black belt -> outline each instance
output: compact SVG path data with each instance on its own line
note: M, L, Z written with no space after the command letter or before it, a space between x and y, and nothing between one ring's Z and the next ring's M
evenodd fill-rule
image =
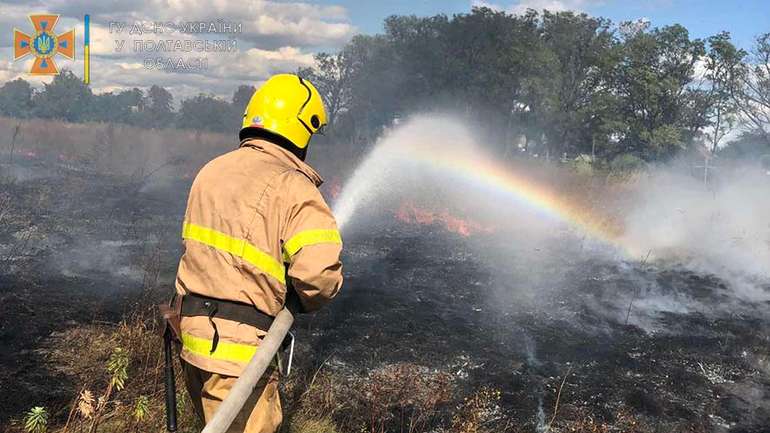
M210 323L214 329L214 337L212 341L211 353L215 352L219 337L217 327L212 318L217 318L234 321L252 326L263 331L268 331L275 318L263 312L252 305L238 302L218 299L192 293L189 293L183 296L181 310L181 316L186 317L200 316L208 317Z

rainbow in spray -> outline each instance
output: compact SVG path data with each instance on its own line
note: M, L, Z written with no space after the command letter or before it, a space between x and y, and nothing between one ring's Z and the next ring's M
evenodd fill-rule
M439 170L447 179L457 179L476 186L501 192L518 203L547 216L569 224L592 238L619 248L626 254L633 255L633 251L622 244L621 229L607 216L599 214L589 206L568 199L484 155L473 145L464 145L450 149L443 145L448 142L472 143L472 138L466 129L451 120L429 117L419 117L399 127L383 138L353 174L344 187L334 206L334 211L341 228L346 225L359 206L366 206L366 202L376 202L378 195L399 193L398 189L408 185L393 185L398 176L395 167L406 166L415 169Z
M568 201L561 197L555 192L541 185L509 168L505 168L491 161L454 157L450 154L436 155L426 155L421 152L416 152L411 155L418 157L425 163L483 186L489 187L505 193L513 199L527 206L551 217L563 221L582 230L592 237L614 245L621 246L619 241L621 234L619 227L610 220L608 216L599 215L589 207Z

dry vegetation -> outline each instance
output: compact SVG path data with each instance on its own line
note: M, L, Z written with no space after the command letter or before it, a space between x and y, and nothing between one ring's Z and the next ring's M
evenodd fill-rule
M144 129L120 124L94 123L75 124L52 120L45 120L46 127L41 129L39 119L23 120L0 117L0 133L9 140L14 135L13 146L9 145L5 157L10 161L21 156L33 156L57 161L62 164L72 164L98 172L121 176L130 176L140 179L168 165L177 165L186 170L193 170L207 160L233 146L237 138L221 134L193 131Z
M77 384L72 390L72 401L64 407L51 408L50 424L46 431L65 432L93 432L160 431L165 428L163 408L163 370L161 344L157 321L146 318L146 310L133 314L117 325L101 324L83 325L52 334L47 341L46 346L37 351L56 372L69 377ZM195 431L196 426L185 392L180 392L179 409L185 431ZM9 431L24 431L22 420L18 420Z
M40 128L40 119L24 120L0 117L0 139L9 142L0 157L8 161L21 156L33 156L89 168L96 172L129 177L139 181L166 168L173 167L175 172L187 177L194 176L200 166L214 157L235 148L238 142L237 135L198 131L171 129L147 129L126 125L107 123L70 123L53 120L45 120L46 128ZM335 144L334 158L326 152L313 152L310 157L314 165L322 166L330 173L343 173L353 165L352 159L359 156L363 149ZM322 137L317 140L319 146L326 146Z
M282 393L286 415L283 431L288 433L385 432L419 433L426 432L462 433L524 432L537 430L533 425L517 426L498 404L501 392L485 386L463 398L453 386L451 375L409 363L398 363L360 374L342 373L325 367L297 372L282 381ZM159 432L165 429L163 383L163 365L159 327L152 308L144 305L116 325L98 323L83 325L52 334L38 352L57 373L73 378L72 401L60 407L45 408L46 419L43 425L30 425L34 410L13 421L9 427L8 433L33 432ZM608 422L587 409L568 405L548 427L540 427L537 431L587 433L651 433L655 431L625 410L615 415L613 422ZM182 384L179 388L178 408L181 432L199 431L200 426L192 411L192 406ZM177 364L177 384L183 383ZM696 428L680 432L701 433Z
M402 362L364 371L333 367L328 359L317 366L304 366L282 381L285 416L283 431L292 433L383 432L417 433L552 432L601 433L619 432L638 433L656 432L629 409L609 414L596 412L600 409L574 406L569 392L557 386L559 394L545 395L546 423L538 426L535 420L523 425L512 422L530 415L508 413L500 407L501 391L485 386L470 391L458 386L450 373ZM56 375L66 377L72 384L69 403L44 408L36 407L12 420L8 432L156 432L164 430L163 371L160 328L152 303L163 298L170 288L161 286L161 248L145 246L142 288L135 301L136 307L118 323L94 322L67 327L50 335L35 352ZM34 121L19 121L0 118L0 134L16 130L8 157L20 152L46 160L127 178L136 183L171 165L177 173L189 178L207 159L234 147L235 138L219 134L169 130L145 130L127 126L103 124L71 124L49 121L47 128L38 128ZM0 190L0 236L13 236L16 245L6 257L0 256L0 265L24 253L35 228L19 229L29 215L19 210L37 208L53 192L41 190L23 206L16 204L12 213L10 192ZM572 176L551 176L563 182L554 188L588 194L611 192L622 198L625 182L615 182L618 173L608 170L603 177L581 175L579 167ZM183 432L195 432L201 427L191 412L192 408L178 376L180 426ZM548 170L530 165L520 168L535 176L548 176ZM336 162L320 161L333 172L345 173L339 158ZM607 216L607 224L613 224L611 210L592 208L584 211ZM699 433L706 430L697 426L676 430L683 433ZM311 360L315 354L304 354Z

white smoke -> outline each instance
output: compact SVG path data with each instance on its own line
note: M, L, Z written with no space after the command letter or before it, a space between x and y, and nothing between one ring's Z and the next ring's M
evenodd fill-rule
M649 251L655 259L679 263L688 268L699 272L716 275L730 283L730 288L738 298L749 300L770 300L770 294L756 282L770 279L770 178L757 167L743 166L726 168L707 185L701 180L682 172L681 167L653 169L635 188L634 206L626 211L623 243L632 246L641 257Z

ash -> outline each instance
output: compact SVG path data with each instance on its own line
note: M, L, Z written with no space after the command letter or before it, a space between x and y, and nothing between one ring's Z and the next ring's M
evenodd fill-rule
M663 432L680 425L702 425L705 432L762 432L770 425L770 318L767 299L770 285L759 277L743 279L759 297L734 297L736 283L672 260L631 260L589 242L562 226L547 236L505 236L481 231L468 237L449 232L440 224L406 224L391 216L360 216L365 225L352 224L344 233L346 281L342 293L330 307L313 316L301 317L296 327L298 371L312 371L321 363L337 374L359 377L397 363L419 364L425 373L442 372L450 374L461 396L487 385L502 392L492 415L538 431L546 431L560 390L559 420L587 412L610 419L622 410L631 410ZM135 305L136 294L148 285L159 285L169 293L179 251L179 231L189 180L122 179L39 160L18 161L0 193L0 298L1 337L6 349L0 357L0 383L18 393L3 393L0 403L0 423L35 404L65 404L73 385L36 352L44 339L60 329L100 321L114 323Z
M405 225L381 220L376 230L355 230L345 237L347 278L344 291L333 307L311 320L313 332L298 334L311 358L331 359L333 367L350 374L388 364L410 362L452 374L458 384L470 390L486 385L502 390L501 410L519 425L529 425L531 431L546 431L562 381L559 418L577 416L586 409L609 419L627 407L663 431L672 431L675 426L700 424L705 431L764 432L770 424L770 302L735 300L730 284L714 275L691 271L679 263L630 261L591 245L567 232L557 233L551 240L518 238L513 246L505 243L506 236L480 234L469 238L445 232L441 225ZM769 282L756 281L756 290L770 294Z

